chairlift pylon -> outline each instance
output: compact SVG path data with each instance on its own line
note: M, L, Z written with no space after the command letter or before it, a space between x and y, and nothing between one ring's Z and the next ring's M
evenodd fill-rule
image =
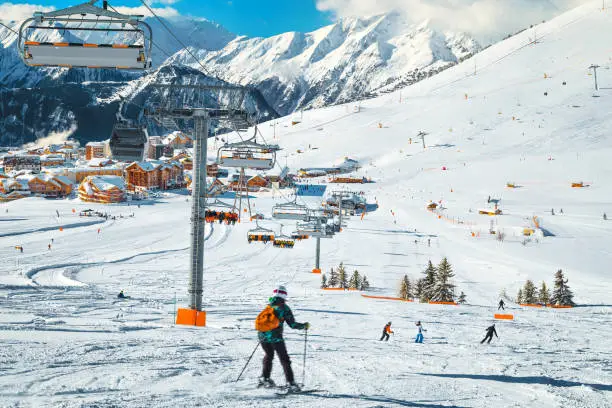
M25 64L29 66L60 67L106 68L140 70L150 68L152 55L152 28L146 23L141 21L142 15L127 15L107 10L107 1L103 1L103 8L93 6L98 0L90 0L89 2L59 10L48 12L35 12L33 17L26 19L19 28L17 45L19 54ZM58 42L36 41L36 35L43 33L59 33L63 40ZM100 41L94 41L96 36L100 40L109 37L109 34L121 35L122 40L129 37L131 41L124 43L112 43ZM105 36L98 35L105 32ZM67 39L65 33L69 33Z

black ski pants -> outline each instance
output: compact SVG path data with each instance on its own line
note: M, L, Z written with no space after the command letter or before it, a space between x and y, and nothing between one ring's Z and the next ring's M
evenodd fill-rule
M389 337L389 333L387 333L384 329L383 332L381 339L380 337L380 341L382 341L384 339L386 341L388 341L390 336Z
M487 333L487 334L483 340L481 342L482 345L488 338L488 342L486 343L490 343L493 337L493 333Z
M294 383L294 374L292 370L290 358L287 351L286 346L284 341L272 343L261 342L261 345L265 353L263 361L263 366L262 377L266 378L270 378L274 354L276 352L278 358L283 368L286 380L290 384Z
M502 309L500 310L505 310L504 305L502 304L500 304L498 308L498 310Z

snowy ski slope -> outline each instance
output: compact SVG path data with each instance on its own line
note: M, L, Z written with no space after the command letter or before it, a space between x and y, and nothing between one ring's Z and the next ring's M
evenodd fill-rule
M395 296L402 275L417 279L430 258L435 264L446 255L453 266L458 290L466 292L469 305L445 306L366 299L354 292L324 292L319 289L320 276L312 274L315 240L303 241L288 251L245 241L251 223L208 229L204 288L208 327L201 329L173 326L175 303L186 305L190 204L183 195L171 195L140 206L93 206L75 201L20 200L0 206L0 407L86 406L173 407L184 406L243 407L608 407L612 405L612 280L610 276L612 221L603 221L604 211L612 217L612 98L611 50L612 14L595 1L538 27L538 42L530 45L530 30L481 52L476 58L411 87L400 92L361 103L305 112L302 123L291 127L291 117L278 122L275 141L271 124L261 126L266 138L283 146L278 162L292 167L327 167L347 156L359 159L365 167L357 174L371 177L376 183L356 186L379 204L378 211L350 219L343 233L321 243L323 271L342 262L368 276L374 295ZM277 283L285 283L296 319L311 322L307 350L305 388L324 391L280 398L270 391L254 389L263 357L259 350L239 383L233 383L256 344L253 322ZM498 338L489 345L478 344L491 320L502 288L513 297L526 279L551 284L557 268L564 271L580 307L565 310L523 308L508 301L514 322L497 322ZM302 382L303 333L287 329L286 337L297 379ZM277 192L256 194L255 209L267 216L261 225L279 230L279 223L269 220L272 204L283 201ZM97 225L72 213L89 207L125 216ZM547 236L522 244L522 231L536 215ZM501 198L502 217L479 216L478 209L487 208L487 197ZM391 319L395 333L387 344L378 341L384 324ZM594 92L588 66L599 63L600 91ZM427 328L424 344L414 344L417 319ZM502 243L489 234L491 218L507 237ZM424 209L430 200L442 202L441 218ZM283 384L282 370L276 362L272 378ZM118 301L115 295L123 288L133 299ZM427 131L425 150L415 135ZM570 188L577 180L591 185L587 189ZM506 189L506 182L515 182L521 188Z

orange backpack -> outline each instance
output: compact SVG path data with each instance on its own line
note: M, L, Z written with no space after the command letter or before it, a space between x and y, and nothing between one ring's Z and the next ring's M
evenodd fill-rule
M267 332L275 329L280 326L280 320L276 316L274 312L274 308L272 306L268 305L257 317L255 321L255 327L257 331L262 332Z

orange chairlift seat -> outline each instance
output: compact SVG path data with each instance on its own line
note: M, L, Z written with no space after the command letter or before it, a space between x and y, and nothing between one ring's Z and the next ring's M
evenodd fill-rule
M24 21L20 27L17 45L22 60L27 66L105 68L143 70L151 67L152 31L149 25L139 20L144 16L124 15L107 9L107 2L103 1L103 8L93 6L98 0L92 0L87 3L51 12L35 12L34 16ZM60 42L38 41L42 37L47 39L49 35L61 37Z
M273 242L275 238L274 232L272 230L264 228L259 226L258 221L256 221L256 228L249 230L247 234L247 239L249 243L256 242L262 242L264 243Z

